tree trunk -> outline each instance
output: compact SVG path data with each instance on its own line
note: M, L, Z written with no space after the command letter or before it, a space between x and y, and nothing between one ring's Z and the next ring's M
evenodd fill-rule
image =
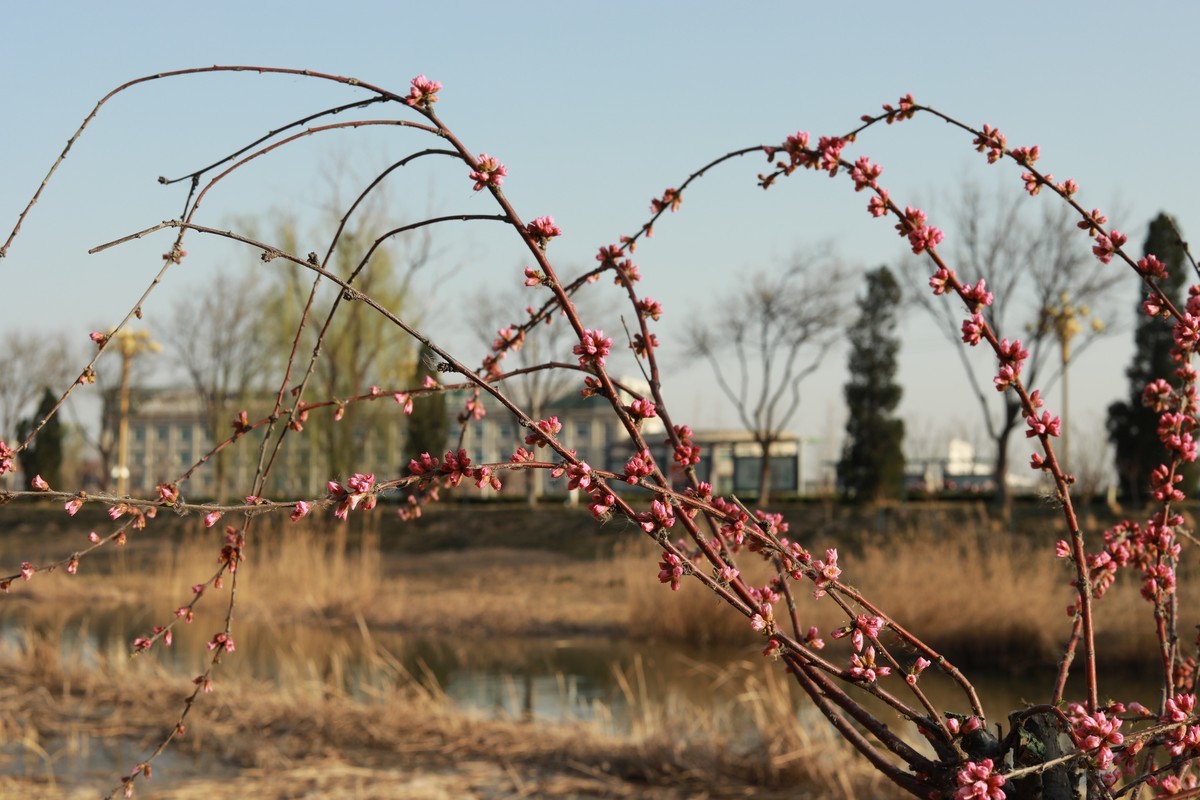
M994 480L996 487L994 502L995 508L1001 519L1007 522L1011 519L1011 497L1007 481L1009 440L1019 421L1020 405L1006 398L1005 411L1005 416L996 441L996 452L994 470Z
M759 440L760 452L759 492L757 504L761 507L766 505L770 499L771 478L770 451L771 440Z

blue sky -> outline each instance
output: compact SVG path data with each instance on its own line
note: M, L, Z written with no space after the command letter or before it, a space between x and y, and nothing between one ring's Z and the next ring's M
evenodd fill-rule
M8 12L0 75L5 120L0 168L0 218L5 234L70 134L100 96L125 80L170 69L232 63L306 68L353 76L402 92L422 72L445 84L438 113L474 151L495 154L509 167L505 190L525 218L553 214L566 233L551 252L560 265L588 266L597 248L633 231L646 218L649 200L716 155L742 146L778 142L799 128L816 135L840 133L906 92L967 122L1000 126L1012 144L1040 144L1044 169L1080 182L1082 204L1120 212L1113 220L1139 247L1147 221L1161 209L1176 215L1186 232L1200 230L1194 147L1200 6L1189 3L1007 3L1000 9L965 3L856 3L848 16L802 3L746 7L720 2L493 3L213 2L171 10L146 3L16 5ZM166 236L98 256L86 256L89 247L177 215L182 194L155 181L209 162L277 125L352 96L302 79L241 75L188 78L141 87L111 103L73 151L0 268L1 330L64 328L78 339L119 319L160 264ZM870 218L847 181L802 174L766 193L754 186L761 159L743 159L707 177L637 252L645 290L667 306L661 330L676 418L700 427L734 422L702 366L689 364L675 345L686 322L734 291L739 277L827 243L849 264L864 268L896 262L906 251L888 224ZM950 238L947 197L965 180L1020 192L1019 169L989 167L965 138L930 118L868 132L849 152L883 164L882 182L901 203L922 203ZM308 144L236 180L206 204L202 220L221 227L242 216L285 209L305 218L319 214L324 158L341 157L349 174L363 175L426 142L391 131ZM903 413L914 436L939 438L977 426L978 414L949 343L915 310L903 324ZM520 251L492 234L446 234L446 269L423 286L430 329L454 343L469 344L456 317L473 290L520 286ZM1131 318L1125 332L1081 355L1072 374L1072 425L1084 437L1098 438L1104 407L1124 393ZM407 178L391 197L402 211L492 212L459 168L443 168ZM833 445L840 429L845 349L835 349L807 385L795 432ZM146 311L151 322L231 255L200 247ZM1119 305L1127 316L1136 290L1128 283Z

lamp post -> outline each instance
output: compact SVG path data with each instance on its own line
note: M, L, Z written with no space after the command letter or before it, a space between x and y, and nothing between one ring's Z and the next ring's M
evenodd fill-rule
M1071 353L1071 340L1083 330L1082 322L1090 317L1090 326L1095 333L1100 333L1104 328L1104 322L1091 315L1089 307L1083 304L1073 305L1067 292L1061 292L1058 304L1050 304L1043 309L1043 317L1046 323L1050 325L1059 343L1062 369L1062 462L1068 465L1069 453L1069 380L1068 370Z
M122 359L122 374L119 395L118 463L113 471L117 481L117 496L126 497L130 472L128 464L128 420L130 400L130 387L131 367L134 358L144 353L160 351L161 346L152 340L147 330L133 331L124 329L115 335L117 347Z

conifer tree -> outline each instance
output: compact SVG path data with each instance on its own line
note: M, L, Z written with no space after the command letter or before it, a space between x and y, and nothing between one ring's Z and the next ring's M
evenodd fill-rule
M850 376L844 390L849 416L846 426L846 440L838 467L839 481L846 495L860 501L869 502L900 497L904 489L903 421L892 416L902 396L902 389L896 382L897 360L899 341L895 334L901 290L890 270L885 266L867 274L867 291L858 301L860 316L849 332L851 347L848 364Z
M55 414L42 428L30 446L18 453L18 457L24 476L24 480L27 490L34 490L33 479L39 475L53 488L61 488L61 471L63 460L63 443L64 433L60 415ZM45 389L38 407L33 416L18 423L17 432L17 440L24 440L39 421L49 414L57 402L57 398L49 389Z
M1112 404L1108 410L1107 428L1109 440L1114 446L1120 494L1131 503L1140 504L1148 498L1148 484L1153 469L1167 459L1167 452L1156 434L1159 415L1142 403L1143 391L1148 382L1161 377L1176 387L1179 381L1173 373L1178 366L1170 356L1174 344L1171 324L1163 319L1147 317L1141 308L1146 289L1139 283L1134 357L1126 372L1129 383L1129 399ZM1144 254L1154 254L1165 266L1168 276L1157 284L1176 307L1181 307L1188 269L1182 244L1175 223L1166 213L1160 213L1151 223L1143 248ZM1181 490L1192 496L1196 487L1197 471L1195 465L1187 465Z
M446 410L446 399L443 391L413 397L413 412L408 416L407 457L415 457L426 452L436 458L441 458L445 452L449 428ZM436 376L434 368L436 357L429 348L423 346L420 356L417 360L414 378L412 385L417 387L421 386L426 376Z

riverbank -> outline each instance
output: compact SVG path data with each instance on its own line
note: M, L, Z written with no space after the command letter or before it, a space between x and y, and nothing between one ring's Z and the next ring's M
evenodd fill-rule
M579 509L467 506L432 509L417 523L401 524L390 514L360 515L349 524L256 522L239 575L233 633L241 645L217 674L217 692L197 704L187 747L198 747L192 762L169 755L138 797L228 796L228 780L242 796L483 797L769 796L775 791L819 797L881 796L886 789L807 707L784 675L757 655L760 638L742 617L720 606L690 581L676 594L656 580L658 550L630 525L598 526ZM146 754L177 717L190 681L208 655L204 642L224 625L229 589L207 592L193 623L179 626L169 659L160 645L129 663L131 638L170 621L195 584L215 571L221 533L192 519L166 518L133 535L127 545L81 563L78 575L36 575L0 599L0 621L9 620L0 684L15 691L0 706L15 711L2 725L0 796L52 796L79 783L93 796ZM808 506L795 511L794 534L816 552L838 545L844 577L961 666L1022 674L1047 692L1056 651L1068 629L1069 568L1052 557L1053 517L1026 519L1020 534L997 530L978 509L964 507L857 517ZM504 674L518 675L537 651L585 638L695 654L696 668L677 674L636 678L636 669L664 670L663 662L624 657L621 698L597 694L585 719L541 718L515 707L468 709L415 665L434 663L429 652L402 665L396 657L413 637L433 637L454 651L437 674L472 668L472 660L503 650ZM106 530L106 516L68 518L60 510L22 509L0 539L0 556L6 563L60 557L85 540L89 526ZM1105 668L1139 669L1153 660L1148 608L1126 578L1103 601L1098 635ZM827 634L846 622L834 605L802 596L801 619ZM99 752L109 738L129 745L94 770L74 755ZM742 707L717 698L717 686L737 688ZM78 647L81 630L113 647ZM719 643L726 647L718 665L702 654ZM694 691L666 696L665 688L681 684ZM368 659L343 652L352 639ZM759 570L750 556L741 565L749 575ZM347 796L333 785L358 787ZM1180 607L1198 607L1189 594Z

